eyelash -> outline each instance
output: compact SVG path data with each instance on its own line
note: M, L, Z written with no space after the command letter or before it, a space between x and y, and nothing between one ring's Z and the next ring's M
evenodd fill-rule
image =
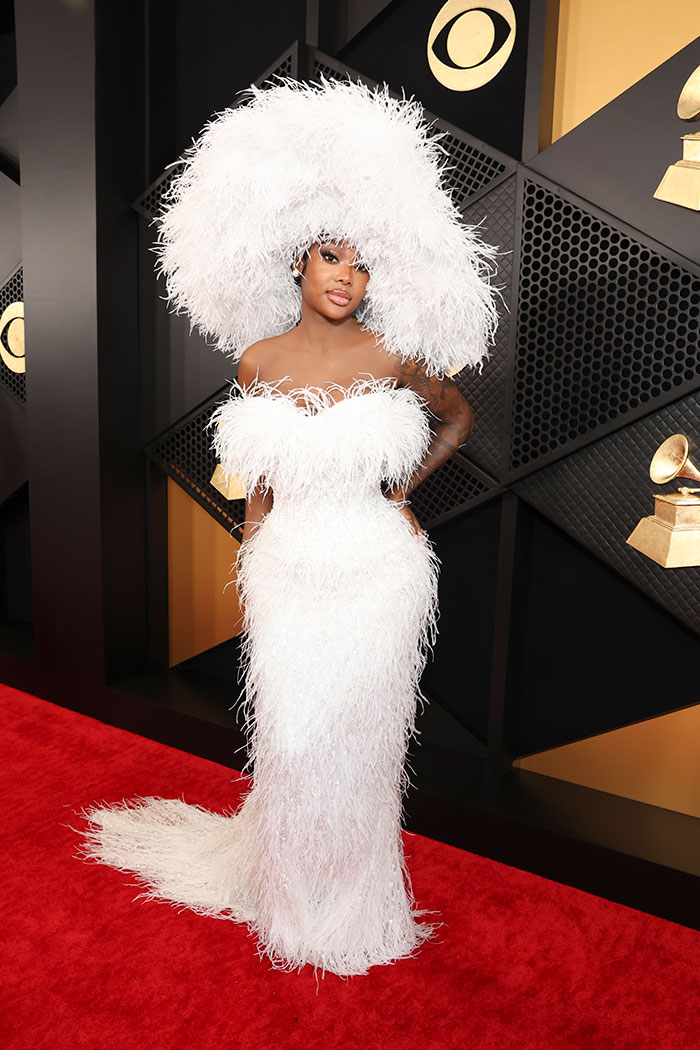
M338 256L330 250L325 250L321 252L321 257L325 259L329 258L336 262L338 261ZM362 264L357 264L356 268L358 272L363 273L368 273L367 267Z

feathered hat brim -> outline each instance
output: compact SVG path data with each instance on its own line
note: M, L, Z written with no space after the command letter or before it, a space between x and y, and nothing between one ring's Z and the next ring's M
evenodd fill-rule
M428 374L445 374L467 364L477 365L487 351L496 322L490 262L496 250L482 243L475 229L465 224L442 182L445 154L414 99L394 99L386 87L373 89L351 81L302 82L283 80L265 89L251 87L240 105L216 115L186 154L184 166L169 187L157 225L158 269L165 275L168 300L205 335L236 358L253 342L288 331L300 318L301 294L290 273L293 256L324 235L353 245L371 275L358 317L393 353L424 362Z

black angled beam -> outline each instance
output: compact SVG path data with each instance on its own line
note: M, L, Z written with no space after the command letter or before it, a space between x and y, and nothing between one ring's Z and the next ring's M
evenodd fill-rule
M23 184L22 225L27 337L32 362L27 379L28 448L36 668L32 687L42 695L94 712L112 664L135 671L145 655L145 626L143 472L136 415L138 350L136 260L137 219L128 206L144 182L143 87L143 3L131 0L115 7L88 0L78 6L26 0L16 10Z
M0 173L8 178L17 185L20 185L20 171L19 166L14 160L4 153L0 152Z

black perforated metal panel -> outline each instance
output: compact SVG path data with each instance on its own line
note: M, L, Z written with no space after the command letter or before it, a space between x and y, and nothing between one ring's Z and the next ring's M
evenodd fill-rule
M0 289L0 316L10 304L17 302L23 302L23 272L21 264L6 280ZM0 360L0 381L5 389L19 402L23 404L26 402L26 380L25 373L15 373ZM5 347L9 351L6 332L2 331L0 337Z
M159 212L166 192L171 182L183 168L185 162L177 161L168 167L142 195L133 205L134 209L149 218L155 217ZM277 61L254 82L259 86L273 76L296 77L298 65L298 49L296 43L281 55ZM236 99L230 104L234 107L240 100Z
M149 218L154 217L159 213L166 193L172 181L182 170L184 166L184 161L178 161L169 166L145 192L133 206L138 211Z
M228 531L240 539L245 513L245 500L228 501L209 483L217 465L216 457L211 449L212 434L207 428L216 407L229 393L227 389L218 392L195 412L173 426L148 449L149 457L186 491Z
M507 377L509 356L512 286L515 192L515 176L500 183L496 188L485 194L465 212L465 219L470 223L481 224L481 233L485 241L497 245L500 251L494 284L499 288L503 301L499 303L500 318L493 349L481 373L467 369L453 377L474 409L476 423L467 445L469 457L500 479L504 465L508 429L506 415Z
M601 428L615 428L623 416L644 413L700 385L700 278L645 243L590 212L564 194L528 178L523 183L518 323L511 438L511 467L514 471L542 459L552 458L590 438Z
M700 453L700 393L695 393L575 453L515 484L515 490L555 523L635 584L685 624L700 633L700 568L664 569L626 544L626 540L640 519L654 512L653 494L676 490L682 482L657 487L648 476L649 463L659 444L671 434L681 432L695 437Z

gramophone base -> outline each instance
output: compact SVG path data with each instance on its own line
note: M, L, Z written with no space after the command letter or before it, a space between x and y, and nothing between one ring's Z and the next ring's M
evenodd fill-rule
M657 199L698 211L700 210L700 163L681 160L669 166L653 196Z
M700 527L673 527L654 516L648 516L641 520L627 540L628 544L664 568L700 566Z
M245 487L240 479L234 475L228 476L223 466L220 462L216 468L210 480L210 484L227 500L231 501L235 500L246 499Z

